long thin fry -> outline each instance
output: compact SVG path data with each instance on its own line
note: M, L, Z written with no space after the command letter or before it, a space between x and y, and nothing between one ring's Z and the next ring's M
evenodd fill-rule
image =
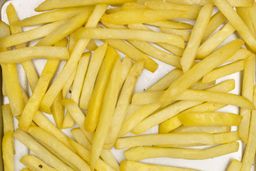
M172 118L171 118L164 122L159 125L159 133L162 134L168 133L176 129L182 125L182 124L178 117L177 116Z
M196 132L201 133L225 133L230 131L230 127L187 127L181 126L183 127L178 128L175 130L174 131L174 132L181 133L198 133Z
M235 152L237 151L239 147L239 143L235 142L231 143L230 143L217 146L205 149L190 149L170 148L149 147L139 147L133 148L125 152L126 159L131 160L136 160L134 161L142 160L148 158L168 157L173 158L178 158L194 160L207 159L216 157Z
M174 29L164 28L160 27L160 30L165 33L177 35L181 37L182 37L183 40L187 42L189 39L191 32L190 30L184 30Z
M54 120L56 124L56 125L59 129L62 128L63 121L64 117L64 109L61 103L62 99L62 97L61 93L59 93L54 102L52 108L52 112Z
M160 27L165 28L180 29L190 29L193 27L189 24L180 22L172 21L158 21L160 22L156 22L146 23L146 24Z
M69 78L69 80L63 87L62 92L62 96L65 97L69 94L70 94L72 85L76 74L76 70L74 70L74 71ZM49 110L48 112L50 112Z
M57 171L57 170L48 165L44 162L38 158L32 155L27 155L23 156L20 160L22 163L31 169L35 171Z
M225 104L214 103L210 102L207 102L203 103L199 105L193 107L184 111L185 112L206 112L215 111L225 106Z
M14 168L14 145L13 147L14 141L13 133L12 131L8 131L8 133L7 131L3 137L2 142L2 154L1 154L3 157L4 171L12 171L16 170Z
M181 58L181 64L183 71L188 71L192 66L194 62L196 55L204 34L204 29L205 31L208 23L209 23L210 19L213 9L213 5L209 4L208 4L201 8L195 24L192 30L190 38Z
M231 161L227 169L225 170L228 171L240 171L241 170L241 166L242 166L241 162L235 159L231 160Z
M10 105L4 105L2 106L2 110L3 126L3 132L6 133L10 131L13 132L14 130L13 115L12 116Z
M256 20L255 15L254 17L256 5L255 6L255 2L251 7L243 7L237 8L237 12L238 14L246 24L249 28L254 35L256 32L255 24Z

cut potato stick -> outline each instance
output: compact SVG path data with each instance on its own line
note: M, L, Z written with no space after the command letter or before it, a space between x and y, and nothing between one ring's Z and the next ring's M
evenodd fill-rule
M145 159L150 158L168 157L173 158L178 158L194 160L207 159L216 157L224 155L238 151L239 146L239 142L235 142L231 143L220 145L213 147L205 149L191 149L171 148L150 147L138 147L130 149L129 150L125 152L126 159L128 160L132 160L136 161Z
M220 27L226 20L226 19L222 13L220 12L218 12L214 14L211 18L208 24L204 33L203 39L203 43L218 27Z
M85 148L85 149L90 150L91 146L90 142L89 141L84 134L82 130L78 128L75 128L71 130L71 133L75 140L77 142Z
M44 162L38 158L32 155L26 155L24 156L20 159L21 163L22 163L26 166L35 171L57 171L56 169L51 167L51 166L48 165Z
M205 102L205 103L200 104L184 111L185 112L209 112L218 110L223 107L225 106L225 104L221 104L209 102Z
M187 113L182 113L178 115L178 117L181 122L184 126L236 126L240 124L242 117L238 115L236 115L232 113L212 112L185 112Z
M26 167L27 168L22 168L21 171L32 171L30 169Z
M112 123L109 130L109 134L105 142L105 145L109 146L113 146L116 140L119 135L120 130L125 118L129 103L136 84L136 82L143 69L143 63L136 63L138 64L134 64L134 65L131 69L124 84L119 97L115 111L113 115Z
M88 109L88 104L91 97L98 73L100 69L102 63L107 49L107 44L103 44L105 45L98 47L92 55L85 78L83 85L79 106L83 109Z
M69 94L72 93L71 88L76 74L76 70L74 70L74 71L71 75L68 82L65 84L62 90L62 96L65 97ZM49 110L48 112L50 112Z
M247 26L244 22L234 10L230 4L225 0L213 0L214 2L214 3L223 14L229 21L231 25L235 28L238 33L243 39L250 48L251 49L254 51L256 51L256 39L255 37Z
M138 30L130 29L123 29L95 28L82 28L84 29L80 29L76 35L76 37L86 38L93 39L115 39L134 40L138 40L142 41L155 42L171 44L182 48L185 46L184 41L180 36L163 33L151 31Z
M155 22L145 23L149 25L165 28L178 29L191 29L192 27L192 25L185 23L175 21L171 21L167 20L165 21L161 21Z
M86 0L64 0L66 1L58 0L46 0L38 6L35 10L38 11L42 11L54 9L59 8L76 7L81 6L85 6L101 4L111 4L115 5L122 4L128 2L132 2L135 0L98 0L94 1Z
M0 34L0 38L6 37L7 36L11 34L10 31L9 26L5 23L2 21L0 21L0 32L1 30Z
M254 11L256 7L255 3L254 2L253 6L249 7L241 7L236 9L238 10L236 10L238 14L249 28L254 35L255 35L256 31L255 22L256 22L255 18L256 19L254 15L255 13L255 11Z
M164 28L160 27L160 30L164 33L172 34L177 35L183 38L183 40L187 42L189 39L191 32L190 30L186 30L174 29Z
M17 130L14 135L16 139L23 143L25 145L33 152L33 154L42 160L46 163L55 168L58 170L68 171L72 171L72 169L61 161L61 160L56 157L43 146L40 144L28 134L20 130Z
M244 70L244 63L246 62L242 61L238 61L236 62L219 67L210 72L203 77L202 82L206 83L209 82L214 81L222 77Z
M230 127L207 127L209 126L205 127L187 127L183 126L179 128L178 127L175 131L174 129L174 132L179 133L213 133L211 134L216 133L226 133L230 131Z
M51 151L61 158L62 159L73 168L75 169L82 170L87 170L89 171L90 169L87 163L84 161L76 154L63 144L54 136L49 133L38 127L30 127L28 130L29 134L30 134L37 140L43 144Z
M65 23L67 21L60 21L56 22L39 27L28 31L19 33L1 38L0 45L1 48L6 48L17 45L35 40L46 36L56 29L57 28Z
M177 117L173 117L164 122L159 125L159 133L161 134L165 134L170 132L176 129L182 125L182 124L178 117L176 116Z
M81 56L89 42L89 39L80 39L76 44L73 51L72 52L70 58L65 66L56 79L45 94L44 98L43 98L41 103L41 107L46 110L50 108L53 102L53 101L64 86L67 81L68 81L69 77L75 69ZM99 20L105 11L106 9L106 5L100 5L96 6L88 20L85 27L95 27L98 23Z
M73 100L77 103L79 103L79 101L82 89L83 84L89 63L90 59L90 54L88 53L86 54L84 54L81 59L80 59L78 64L76 73L72 87L71 98Z
M13 132L14 130L13 115L12 116L10 105L4 105L2 106L2 110L3 126L3 130L4 134L8 132Z
M167 166L161 165L151 164L141 163L133 161L124 160L123 162L122 160L120 167L120 171L128 171L133 170L146 171L150 170L151 171L195 171L194 169L182 168L175 167L171 166Z
M256 137L254 136L256 132L255 125L256 127L256 113L254 109L251 113L251 116L249 122L250 123L248 137L247 146L246 144L244 155L243 153L242 162L241 171L243 171L250 170L254 162L254 155L256 151ZM254 85L254 95L253 100L255 106L256 103L256 88Z
M56 125L60 130L62 127L62 126L64 118L64 109L61 103L62 99L62 96L60 92L54 101L53 105L51 111L52 109L52 114Z
M248 100L253 101L253 87L255 83L255 71L256 73L255 64L256 60L255 59L255 55L251 55L245 60L244 67L243 77L242 84L242 96L243 96L248 99ZM251 111L247 109L241 109L240 111L240 115L243 117L241 123L239 127L239 134L242 140L246 143L248 138L250 123Z
M190 19L194 19L198 16L198 12L193 11L189 11L169 10L160 10L140 9L125 9L110 14L106 14L101 18L102 22L112 24L122 25L131 24L135 24L148 23L162 21L173 19L185 18Z
M11 131L9 131L5 133L2 140L2 154L1 154L3 158L4 170L5 171L12 171L16 170L14 168L14 139L13 132Z
M94 89L88 105L88 111L87 116L85 122L85 126L86 130L90 132L94 132L97 126L99 119L99 117L104 100L105 92L106 92L105 88L111 75L112 69L119 57L117 53L113 48L109 47L108 48L106 54L106 56L100 69Z
M210 134L208 133L177 133L150 135L144 135L129 137L119 138L115 146L119 149L128 148L139 146L151 146L168 145L168 147L186 146L207 145L212 145L223 144L233 142L240 139L237 132L231 132L229 133Z
M66 48L62 47L55 47L45 46L41 46L39 47L28 47L12 50L10 51L0 52L0 62L1 64L12 63L20 63L36 58L42 58L55 59L66 60L69 58L69 54Z
M192 66L197 53L199 47L202 40L204 33L204 29L205 31L208 23L209 23L210 19L213 9L213 5L209 4L208 4L201 8L195 24L192 30L191 35L189 38L188 44L184 50L183 54L181 58L181 64L183 71L188 71Z
M96 161L97 161L102 151L107 135L109 131L113 115L114 115L116 103L117 103L118 97L122 87L124 80L123 76L121 72L119 72L123 70L123 66L120 64L120 60L116 59L115 62L111 75L109 77L109 82L108 82L106 91L105 91L99 118L99 121L92 141L91 158L90 164L92 171L95 167ZM114 58L116 55L112 53L111 57Z
M241 170L241 166L242 166L241 162L235 159L232 159L229 165L226 170L227 171L240 171Z
M204 83L200 81L195 83L194 83L190 88L194 90L203 90L213 87L215 85L215 81L210 82L206 83Z
M181 56L183 52L183 48L176 47L176 46L164 43L158 43L157 45L166 50L178 56Z
M146 69L147 69L152 72L153 72L158 68L158 64L154 61L148 56L139 50L135 48L135 47L124 41L118 40L108 40L109 45L118 50L124 53L125 54L130 58L136 62L143 61L144 61L145 65L144 65Z
M201 57L206 56L213 52L214 50L215 49L224 41L231 35L235 32L235 30L231 25L230 23L227 23L222 29L213 35L204 42L203 43L199 48L197 52L197 56Z
M179 113L192 107L198 105L202 103L203 102L195 101L181 101L176 103L175 103L155 113L151 112L152 115L147 118L137 125L133 131L133 132L140 133L144 132L148 129L151 128L156 125L161 123L170 118L173 117ZM226 81L225 81L209 89L211 91L227 92L233 89L234 89L234 82L230 80Z
M78 14L87 10L89 11L92 9L89 7L81 7L77 8L70 8L60 9L52 11L47 12L29 17L15 23L13 24L20 26L31 26L36 25L49 23L61 20L65 20L74 16ZM88 11L87 13L84 13L84 15L89 15Z
M171 84L170 86L165 92L160 99L160 103L161 103L163 107L173 102L177 96L179 94L186 89L196 82L200 79L207 73L221 64L229 58L241 47L243 43L242 41L238 39L233 41L226 45L220 48L200 62L194 65L190 70L185 73Z
M155 83L148 88L147 91L158 91L167 89L172 82L180 76L182 75L182 71L178 69L175 69L173 70L168 73Z
M249 50L241 48L241 49L236 52L232 57L227 60L227 62L234 62L245 59L251 55L253 54L249 51Z

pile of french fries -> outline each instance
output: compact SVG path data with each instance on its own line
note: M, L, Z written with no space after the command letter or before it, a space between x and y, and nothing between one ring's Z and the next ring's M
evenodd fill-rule
M2 107L3 127L2 152L4 171L15 171L15 155L14 140L18 140L28 148L30 153L19 159L24 166L23 171L141 171L191 171L197 169L144 163L144 159L165 157L192 160L202 160L221 156L236 152L242 146L242 160L232 159L225 170L232 171L250 171L255 162L256 144L256 96L255 73L256 31L256 2L252 0L45 0L35 9L39 14L20 20L13 5L9 4L6 10L8 24L0 21L0 60L3 81L2 92L5 98L5 103ZM136 84L144 69L152 73L158 70L161 62L172 66L172 70L142 92L135 91ZM125 159L119 163L112 153L111 148L124 150ZM22 86L17 65L21 67L26 76L27 87ZM239 107L239 113L223 112L222 108L228 105ZM33 64L43 58L46 62L41 73ZM223 77L240 72L242 78L237 82L233 79L223 79ZM241 84L240 94L230 93ZM158 127L158 132L148 134L149 129ZM14 120L18 120L18 128L14 127Z

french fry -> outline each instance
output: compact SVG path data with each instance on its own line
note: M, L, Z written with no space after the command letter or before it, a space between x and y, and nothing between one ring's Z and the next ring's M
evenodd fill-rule
M172 83L162 96L160 100L160 104L161 103L163 107L175 101L175 97L187 88L191 86L192 84L196 82L201 78L207 73L224 62L226 60L232 56L241 46L244 43L240 40L235 40L220 48L200 62L194 65L190 70L186 72L180 77ZM215 57L217 56L218 58Z
M206 112L215 111L225 106L225 104L214 103L210 102L207 102L200 104L184 111L185 112Z
M241 48L241 49L236 52L232 57L227 60L227 62L234 62L245 59L251 55L253 54L249 51L249 50Z
M54 153L62 159L69 165L73 168L75 169L82 170L87 170L89 171L90 169L87 163L84 161L76 154L63 144L54 136L49 133L38 127L30 127L28 130L29 134L30 134L37 140L41 143L45 145L48 149Z
M120 167L118 162L115 158L115 157L111 151L112 150L107 150L103 149L101 153L101 157L104 162L110 166L115 170L120 170Z
M165 43L177 46L182 48L186 45L184 45L184 41L180 36L157 32L151 31L138 30L128 29L115 29L103 28L84 28L79 30L76 36L79 37L83 38L96 39L116 39L135 40L154 42Z
M133 161L124 160L123 162L122 160L120 167L120 171L126 171L135 170L146 171L150 170L153 171L168 171L172 170L173 171L195 171L194 169L182 168L175 167L171 166L167 166L152 164L141 163Z
M89 141L84 134L82 130L78 128L75 128L71 130L71 133L75 140L77 142L85 148L85 149L90 150L91 146L90 142Z
M36 156L42 160L46 163L55 168L58 170L68 171L72 171L73 170L54 155L50 152L43 146L40 144L28 134L20 130L16 130L15 135L14 133L15 138L21 142L29 148L34 154Z
M174 129L174 132L181 133L198 133L196 132L201 133L226 133L230 131L230 127L187 127L183 126L179 128L178 127L175 131Z
M243 7L237 8L237 12L238 14L246 24L254 35L256 33L256 29L255 24L256 20L255 20L256 18L254 17L255 11L254 11L256 7L255 3L250 7Z
M222 29L213 35L200 45L199 50L198 48L197 55L200 57L207 56L211 53L225 40L232 34L236 31L235 30L231 25L230 23L227 23Z
M85 0L74 0L76 1L71 0L67 0L63 1L59 0L55 1L56 0L46 0L38 6L35 10L38 11L42 11L54 9L59 8L75 7L80 6L85 6L101 4L111 4L115 5L122 4L128 2L132 2L135 0L99 0L95 1Z
M183 52L183 49L169 44L163 43L158 43L159 46L168 51L178 56L181 56Z
M181 58L181 64L183 71L188 71L193 65L195 57L196 57L197 51L199 47L203 37L204 31L206 29L208 22L209 24L210 19L213 9L213 5L209 4L208 4L201 8L195 24L192 30L191 35L189 38L188 44L184 50L183 54Z
M67 81L68 81L69 77L75 69L80 58L89 41L88 39L80 39L76 44L73 51L72 52L70 58L65 66L61 72L53 83L45 94L45 95L41 102L41 108L47 110L50 108L53 102L57 95L61 90ZM98 23L99 20L105 11L106 9L106 5L100 5L96 6L88 20L85 27L95 27Z
M68 82L65 84L62 90L62 96L65 97L69 94L73 92L72 91L71 88L76 74L76 70L74 70L74 71L71 75ZM48 112L50 112L49 110Z
M128 148L139 146L156 146L165 145L169 147L179 147L205 145L211 145L224 144L233 142L240 139L237 132L230 132L228 133L211 134L207 133L181 133L159 134L155 135L153 134L149 135L145 135L135 136L129 137L119 138L115 146L119 149Z
M159 133L161 134L165 134L170 132L176 129L182 125L182 124L178 117L176 116L177 117L173 117L164 122L159 125Z
M62 96L60 92L54 101L53 105L51 111L52 109L52 114L57 127L60 129L62 128L62 126L64 118L64 109L61 103L62 99Z
M235 142L234 142L232 143L231 143L220 145L213 147L205 149L191 149L171 148L150 147L138 147L130 149L129 150L125 152L126 159L136 161L148 158L168 157L173 158L177 158L188 159L192 160L207 159L224 155L235 152L237 151L239 147L239 143Z
M138 64L134 64L134 65L131 69L124 84L119 97L115 111L113 115L112 123L109 130L109 134L106 140L105 141L105 145L109 146L113 146L116 140L119 135L120 130L124 121L126 113L127 112L129 103L136 84L136 82L143 69L143 63L136 63Z
M255 65L255 55L251 55L245 60L244 67L243 77L242 84L242 96L243 96L251 101L253 101L253 88L255 80L255 70L256 72ZM242 140L246 143L248 138L249 130L250 119L251 115L251 111L247 109L241 109L240 111L240 115L243 117L241 122L239 126L239 134Z
M66 48L62 47L55 47L45 46L41 46L39 47L28 47L12 50L10 51L0 52L0 62L1 64L12 63L20 63L36 58L42 58L55 59L66 60L69 58L69 54ZM11 55L11 59L10 57Z
M215 81L209 82L208 83L204 83L201 81L194 83L190 88L194 90L203 90L213 87L215 85Z
M144 63L145 68L152 72L153 72L158 68L158 64L150 58L150 57L143 53L127 42L119 40L108 40L109 45L118 50L122 52L128 56L130 58L136 62L143 61L144 61L145 65Z
M248 27L244 22L234 10L230 4L225 0L213 0L214 2L214 3L223 14L229 21L231 25L235 28L238 33L243 39L250 48L251 49L254 51L256 51L256 39Z
M238 61L236 62L219 67L205 75L202 80L202 82L206 83L209 82L216 80L227 75L229 75L244 70L244 61Z
M27 155L23 156L20 160L22 163L31 169L35 171L57 171L56 169L48 165L44 162L38 158L32 155Z
M211 18L208 24L204 33L203 39L203 43L218 27L220 27L226 20L226 19L222 13L220 12L218 12L214 14Z
M11 131L9 131L5 133L2 140L2 154L1 154L3 157L4 171L14 171L14 141L13 132Z
M4 133L11 132L15 131L14 130L13 115L12 116L10 105L3 105L2 107L2 111L3 125L3 129Z
M6 36L10 35L10 30L8 25L2 21L0 21L0 32L1 30L0 34L0 38L2 38Z
M202 113L196 112L186 112L179 114L178 117L181 122L184 126L236 126L240 124L242 117L238 115L236 115L232 113L214 112L200 112Z
M113 13L107 14L104 15L101 20L105 23L121 25L132 24L148 23L162 21L173 19L184 18L191 19L195 19L198 14L198 12L190 11L168 10L160 10L140 9L125 9Z
M229 166L227 167L226 171L240 171L241 170L241 166L242 166L241 162L235 159L232 159L230 162Z
M30 169L26 167L26 168L21 169L21 171L32 171Z
M107 44L103 44L105 45L98 47L92 55L85 78L83 85L82 91L80 99L79 106L83 109L88 109L88 104L91 97L98 73L100 69L102 63L107 49Z
M90 164L92 171L95 167L96 161L97 161L101 153L108 133L115 110L116 102L117 104L119 94L121 90L123 83L126 80L123 78L123 74L119 71L123 71L123 67L120 63L120 61L118 58L115 62L111 75L109 77L109 83L107 84L107 88L104 94L104 96L98 122L98 124L92 141L91 158ZM115 53L110 57L114 58Z
M192 25L185 23L175 21L171 21L167 20L168 21L161 21L155 22L145 23L149 25L165 28L178 29L191 29L192 27Z
M24 43L32 41L46 36L49 34L57 28L65 23L67 21L59 21L39 27L28 31L19 33L1 38L0 45L1 48L6 48L18 45Z
M177 35L183 38L183 40L187 42L189 39L191 32L190 30L186 30L174 29L164 28L160 27L160 30L164 33L172 34Z
M84 16L85 15L89 15L89 12L85 12L87 10L90 11L91 9L91 7L80 7L76 8L70 8L60 9L43 13L29 17L15 23L14 24L18 26L31 26L36 25L49 23L61 20L65 20L70 18L84 11Z

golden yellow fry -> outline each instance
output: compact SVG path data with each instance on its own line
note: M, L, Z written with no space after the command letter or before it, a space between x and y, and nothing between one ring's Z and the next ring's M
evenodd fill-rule
M178 29L191 29L192 27L192 25L185 23L175 21L171 21L167 20L168 21L161 21L155 22L145 23L149 25L165 28Z
M161 110L155 113L151 112L152 115L147 118L137 125L133 131L133 132L140 133L144 132L148 129L151 128L156 125L161 123L170 118L173 117L179 113L192 107L198 105L202 103L202 101L180 101ZM230 80L228 80L223 82L222 82L214 87L207 89L210 91L214 91L215 94L217 91L222 92L228 92L233 89L234 89L234 82Z
M240 171L241 170L241 166L242 166L241 162L235 159L232 159L230 162L229 166L227 167L226 171Z
M185 46L184 41L180 36L157 32L151 31L138 30L128 29L123 29L95 28L82 28L84 29L80 29L76 36L79 37L83 38L96 39L117 39L132 40L136 40L152 42L166 43L174 45L182 48Z
M14 138L13 133L12 131L8 131L8 133L7 131L3 137L2 142L2 154L1 154L3 158L4 170L5 171L14 171L14 144L13 146L14 142Z
M145 65L144 63L145 68L152 72L153 72L158 68L158 64L148 56L127 42L120 40L108 40L109 45L118 50L124 53L125 54L130 58L136 62L144 61Z
M28 31L19 33L5 37L1 38L0 41L0 46L1 48L5 48L17 45L35 40L46 36L56 29L57 28L65 23L67 21L59 21L39 27Z
M82 90L85 77L89 63L90 59L90 54L88 53L86 54L84 54L80 60L77 67L76 76L75 76L71 91L71 99L75 101L77 103L79 103L81 92Z
M218 12L214 14L211 18L208 24L204 33L203 39L203 43L218 27L220 27L226 20L226 19L222 13L220 12Z
M183 126L179 128L178 127L175 131L174 129L174 132L179 133L225 133L230 131L230 127L187 127Z
M246 43L253 51L256 51L256 39L248 27L244 22L234 10L230 4L225 0L213 0L214 2L214 3L223 14L229 21L230 23L236 30L241 37Z
M76 68L73 73L71 75L68 82L65 84L62 90L62 96L65 97L69 94L72 93L71 89L76 73ZM48 112L50 112L49 110Z
M235 40L220 48L200 62L194 65L189 71L185 72L182 76L175 80L165 92L160 99L160 103L161 103L163 107L175 101L176 96L179 94L203 77L204 75L224 62L226 60L232 56L242 45L243 41L239 40Z
M81 96L80 100L79 105L82 109L88 109L88 104L91 97L98 73L100 69L102 63L107 49L107 44L104 44L104 45L97 48L92 55L85 78L83 85Z
M101 155L102 160L107 164L113 168L115 170L119 170L120 168L118 161L115 159L115 157L111 151L112 150L104 150L103 148Z
M169 10L161 10L141 9L123 9L125 10L120 10L116 12L110 14L106 14L101 18L102 22L111 24L124 25L129 24L133 24L148 23L162 21L173 19L184 18L190 19L194 19L198 16L198 12L193 11L189 11Z
M30 169L26 167L26 168L21 169L21 171L32 171Z
M61 90L64 86L65 84L68 80L70 75L72 74L76 67L80 58L86 47L89 42L89 39L80 39L76 44L73 51L72 52L70 58L65 66L56 79L50 87L46 93L43 99L42 98L41 107L44 109L49 109L57 95ZM99 5L97 6L96 6L88 20L85 27L95 27L106 9L106 5Z
M208 83L204 83L201 81L194 83L190 88L194 90L203 90L213 87L215 85L215 81L209 82Z
M88 15L90 14L83 11L87 10L89 11L92 9L89 7L79 7L77 8L70 8L60 9L52 11L50 11L29 17L15 23L13 24L20 26L31 26L36 25L49 23L61 20L65 20L70 18L82 12L84 12L84 15Z
M60 130L62 127L64 116L64 109L61 103L62 99L62 96L60 92L54 101L53 105L51 111L52 109L52 114L56 125Z
M139 146L153 146L166 145L169 147L185 146L212 145L223 144L233 142L240 139L237 132L230 132L228 133L219 133L215 134L205 133L178 133L160 134L156 134L135 136L129 137L119 138L115 146L119 149L128 148Z
M30 127L28 130L29 134L30 134L37 140L41 143L45 145L48 149L54 153L62 159L69 165L73 168L75 169L82 170L87 170L89 171L90 169L87 163L84 161L76 154L63 144L54 136L49 133L38 127Z
M164 43L158 43L157 45L166 50L178 56L181 56L183 52L184 49L168 44Z
M132 2L136 0L98 0L94 1L88 0L64 0L66 1L58 0L46 0L38 6L35 10L38 11L42 11L54 9L59 8L75 7L80 6L85 6L101 4L111 4L115 5L122 4L128 2Z
M123 74L119 71L122 71L123 67L120 63L120 59L116 59L113 68L112 72L109 77L109 81L107 85L106 86L106 90L104 94L104 97L102 101L102 105L100 113L99 118L98 124L92 141L91 158L90 164L92 171L95 167L96 161L97 161L102 151L107 135L109 131L113 115L114 115L116 103L117 103L119 94L121 90L123 83L126 80L123 78ZM116 55L112 53L111 57L114 58Z
M255 59L255 55L252 55L245 59L243 76L242 85L242 96L243 96L248 99L248 100L253 101L253 91L255 80L255 71L256 73L255 64L256 60ZM239 134L242 140L246 143L248 138L250 124L251 116L251 111L247 109L241 109L240 112L241 117L242 115L242 120L239 127Z
M242 60L229 64L219 67L210 72L203 77L202 82L206 83L209 82L214 81L218 79L227 75L229 75L244 70L244 63L246 63Z
M231 35L235 32L235 30L231 25L230 23L227 23L222 29L213 35L204 42L200 46L197 52L197 56L201 57L206 56L213 52L217 47Z
M48 165L44 162L38 158L32 155L26 155L24 156L20 159L21 163L22 163L31 169L35 171L57 171L56 169Z
M200 104L184 111L185 112L206 112L215 111L225 106L225 104L214 103L210 102L207 102Z
M178 117L181 122L184 126L236 126L240 124L242 117L238 115L236 115L232 113L214 112L186 112L179 114Z
M203 37L204 31L204 29L205 31L208 23L209 23L210 19L213 10L213 6L212 4L208 4L201 8L201 9L198 16L194 26L192 30L191 35L189 38L189 40L181 58L181 64L183 71L187 71L193 66L195 57L196 57L197 52Z
M72 171L72 169L61 161L61 160L56 157L43 146L40 144L28 134L20 130L16 130L15 135L14 133L15 138L21 142L29 148L33 153L36 156L42 160L46 163L55 168L58 170L68 171Z
M252 55L251 51L250 51L246 49L241 48L241 49L236 52L232 57L227 60L227 62L234 62L245 59L251 55Z
M136 82L143 69L143 63L137 63L132 67L127 77L120 94L115 111L115 112L113 115L112 123L110 127L108 136L105 142L105 145L109 146L113 146L116 140L119 135L120 130L123 123L126 115L127 113L129 103L136 84Z
M161 134L165 134L170 132L176 129L182 125L182 124L178 117L176 116L177 117L173 117L164 122L159 125L159 133Z
M160 30L165 33L177 35L183 38L184 41L188 41L190 36L191 32L190 30L186 30L174 29L164 28L160 27Z
M0 38L2 38L6 36L10 35L10 30L8 25L2 21L0 21Z
M157 91L164 90L169 87L170 84L176 79L180 76L182 75L182 71L178 69L175 69L171 71L161 78L155 83L148 88L147 91Z
M3 127L3 132L6 133L10 131L13 132L14 130L13 115L12 116L10 105L3 105L2 107L2 111Z
M171 166L158 165L154 164L149 164L137 162L133 161L126 160L122 161L120 167L120 171L129 171L133 170L146 171L177 171L195 171L194 169L182 168L175 167Z
M174 148L170 148L150 147L138 147L130 149L129 150L125 152L126 159L129 160L134 160L136 161L145 159L150 158L155 158L164 157L177 158L194 160L207 159L225 155L231 153L238 151L239 146L239 142L232 142L234 143L230 143L204 149L190 149Z
M85 148L85 149L90 150L91 146L90 142L89 141L84 134L82 130L78 128L75 128L71 130L71 133L75 140L77 142Z

